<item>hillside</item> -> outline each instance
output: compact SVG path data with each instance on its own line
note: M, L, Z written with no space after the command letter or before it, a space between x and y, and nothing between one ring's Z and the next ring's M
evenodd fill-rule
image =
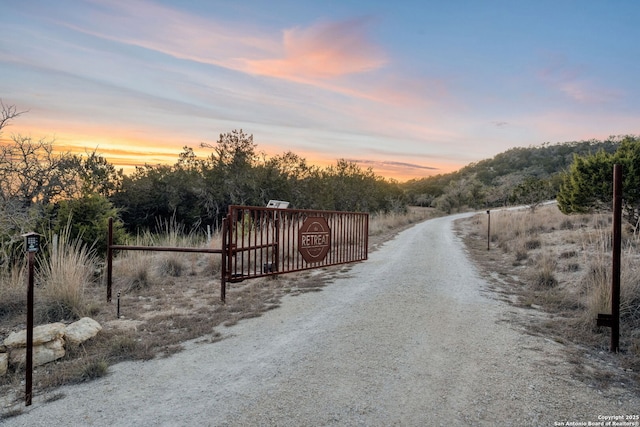
M555 144L546 143L539 146L515 147L488 159L472 163L458 171L406 182L402 186L410 204L422 206L437 206L449 211L464 207L479 208L505 205L511 202L518 203L514 198L514 191L527 180L547 183L549 187L549 195L553 198L558 187L560 174L570 166L575 156L582 156L602 150L610 154L616 151L623 137L611 137L604 141L593 140L568 142Z

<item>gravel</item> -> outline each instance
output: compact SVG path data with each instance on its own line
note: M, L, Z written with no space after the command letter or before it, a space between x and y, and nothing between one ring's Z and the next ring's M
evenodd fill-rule
M234 426L273 425L281 426L498 425L558 425L569 422L585 423L600 421L602 417L639 414L640 399L618 385L602 392L575 378L565 345L541 337L529 335L509 320L517 310L495 299L465 254L462 244L452 231L454 216L427 221L408 229L371 254L368 261L340 269L332 283L319 292L284 298L281 307L221 331L227 338L212 344L203 339L185 343L185 350L170 357L143 362L125 362L111 367L109 375L93 382L61 388L35 396L33 405L22 410L23 414L0 421L7 426Z

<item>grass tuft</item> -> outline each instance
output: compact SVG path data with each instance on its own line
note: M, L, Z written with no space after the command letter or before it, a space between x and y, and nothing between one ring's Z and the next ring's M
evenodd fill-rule
M38 281L44 286L40 292L42 299L37 311L39 321L43 323L78 319L86 314L87 302L84 294L86 285L93 281L93 276L96 269L96 256L93 248L87 246L80 238L72 239L70 235L71 228L68 224L59 236L52 236L48 245L48 253L45 253L45 258L40 260L38 272Z

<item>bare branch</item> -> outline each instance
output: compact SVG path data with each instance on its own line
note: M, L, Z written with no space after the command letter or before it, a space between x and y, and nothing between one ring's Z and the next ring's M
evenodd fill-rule
M0 133L4 127L8 125L11 120L16 118L25 113L29 110L23 111L18 111L16 105L8 105L4 104L0 98Z

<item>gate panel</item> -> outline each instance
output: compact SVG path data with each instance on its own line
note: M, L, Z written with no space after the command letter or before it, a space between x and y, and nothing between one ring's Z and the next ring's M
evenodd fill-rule
M230 206L226 224L226 232L223 238L223 250L225 254L226 262L224 273L226 281L235 282L247 279L366 260L368 255L368 213L302 210L239 206Z

